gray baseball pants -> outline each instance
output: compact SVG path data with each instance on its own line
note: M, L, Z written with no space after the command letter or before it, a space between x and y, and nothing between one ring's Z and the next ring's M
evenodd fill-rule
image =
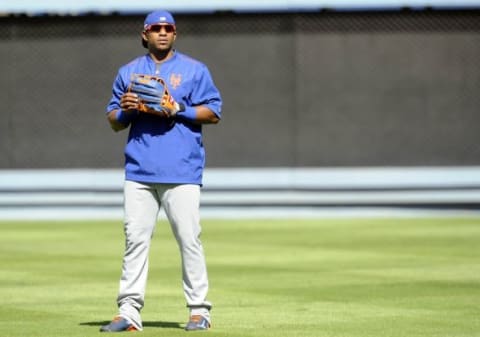
M182 266L183 289L187 304L192 314L201 314L210 320L209 311L211 304L206 300L208 289L208 281L206 265L203 249L200 239L201 230L199 210L200 200L200 186L191 184L148 184L129 181L125 181L124 189L125 235L126 242L117 302L119 307L119 315L129 320L139 331L143 329L140 312L144 305L144 301L148 270L149 248L160 209L162 206L169 221L180 250Z

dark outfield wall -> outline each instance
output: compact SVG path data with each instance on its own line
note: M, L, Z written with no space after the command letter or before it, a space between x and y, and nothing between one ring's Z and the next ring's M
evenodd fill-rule
M198 58L208 65L224 98L224 119L219 125L204 127L209 167L291 166L480 165L480 11L461 12L319 13L256 15L252 14L178 15L178 49ZM0 169L17 168L99 168L122 167L125 133L114 134L109 128L104 116L104 109L110 96L112 82L119 66L145 51L139 43L143 16L10 18L0 18L0 97L2 104L0 124Z

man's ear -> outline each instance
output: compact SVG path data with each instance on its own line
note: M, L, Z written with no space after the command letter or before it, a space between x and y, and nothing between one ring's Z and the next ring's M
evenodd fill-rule
M141 35L141 43L144 48L148 48L148 44L147 40L146 33L144 30Z

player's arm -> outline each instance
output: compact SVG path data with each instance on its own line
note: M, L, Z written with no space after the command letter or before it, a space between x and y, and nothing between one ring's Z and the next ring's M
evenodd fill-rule
M111 111L107 114L108 123L109 122L112 129L113 130L116 132L120 131L127 128L128 126L129 125L125 125L118 121L117 117L117 113L121 110L120 109L116 109Z
M216 124L221 120L217 116L212 110L205 106L197 106L196 108L195 106L196 112L196 119L197 123L204 124Z
M202 105L197 106L184 108L183 107L183 111L179 111L177 114L177 118L182 118L196 124L216 124L221 120L209 107Z
M130 124L133 119L138 115L138 105L139 103L137 94L132 93L125 93L121 98L120 103L121 109L116 109L112 110L107 113L107 118L109 122L112 129L116 132L120 131L127 128Z
M222 101L221 96L213 81L213 80L206 66L202 66L197 72L196 75L194 85L186 103L191 106L186 106L183 112L182 109L178 112L178 116L186 119L193 123L200 124L217 124L221 119L221 111Z

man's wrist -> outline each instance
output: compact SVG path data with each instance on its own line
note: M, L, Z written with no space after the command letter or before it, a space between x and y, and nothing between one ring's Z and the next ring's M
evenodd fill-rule
M126 126L128 126L131 122L133 119L134 115L133 113L129 113L121 109L118 109L116 113L115 118L118 122Z
M180 109L177 113L177 116L190 121L194 121L197 119L197 115L196 108L191 106L185 106L185 105L181 103L178 105L181 105L181 111Z
M174 102L174 108L171 113L170 115L171 117L175 117L178 113L184 111L185 109L185 105L182 103Z

